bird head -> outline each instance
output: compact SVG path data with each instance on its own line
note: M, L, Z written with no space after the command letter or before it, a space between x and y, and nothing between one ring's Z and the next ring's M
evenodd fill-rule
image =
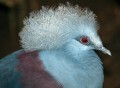
M95 28L97 27L91 27L87 28L85 27L84 26L85 30L83 29L79 36L78 36L75 38L79 44L81 46L79 46L81 51L95 49L95 50L99 50L106 54L111 55L111 52L103 46L102 42L98 34L97 33L96 29Z
M52 8L42 7L42 9L40 11L36 12L31 12L29 17L24 20L24 26L22 31L20 32L21 44L24 49L28 51L41 50L52 50L61 48L67 45L69 46L71 44L75 45L76 44L81 50L86 50L95 49L100 50L107 54L111 55L110 51L103 47L102 43L97 33L98 27L98 25L96 21L96 17L93 13L93 12L88 9L83 9L78 6L79 5L73 6L69 4L65 5L60 5L56 8Z

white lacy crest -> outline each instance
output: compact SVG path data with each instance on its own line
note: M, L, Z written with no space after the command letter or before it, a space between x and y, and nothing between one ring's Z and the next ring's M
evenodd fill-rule
M22 47L26 50L31 50L29 51L38 50L45 50L56 49L61 47L70 39L74 38L80 34L80 30L85 29L84 26L96 26L96 23L95 16L90 10L86 9L82 9L78 6L72 6L68 4L69 5L61 5L56 8L51 8L43 7L40 11L36 12L31 12L29 17L24 20L24 25L23 29L20 33L21 43ZM82 29L80 28L82 25Z

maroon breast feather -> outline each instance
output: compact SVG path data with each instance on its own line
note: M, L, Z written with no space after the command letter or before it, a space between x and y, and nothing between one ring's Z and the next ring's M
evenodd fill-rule
M25 52L19 55L18 60L19 58L19 64L17 65L17 69L21 74L21 83L23 86L23 88L63 88L63 86L59 83L46 71L44 66L41 60L40 59L39 54L38 56L38 51L35 51L31 52Z

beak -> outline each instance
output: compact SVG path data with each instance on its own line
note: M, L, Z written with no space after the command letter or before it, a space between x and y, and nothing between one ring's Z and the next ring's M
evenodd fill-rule
M96 49L102 51L102 52L111 56L111 52L109 50L102 46L103 47L96 47Z

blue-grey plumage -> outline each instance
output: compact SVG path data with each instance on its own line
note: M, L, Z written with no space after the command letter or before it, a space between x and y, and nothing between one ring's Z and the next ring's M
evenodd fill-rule
M72 6L68 4L69 5L61 5L57 7L59 8L48 8L44 7L39 11L30 13L30 17L24 20L24 26L22 31L20 32L21 44L24 51L19 51L12 54L0 61L0 87L5 88L16 88L15 85L21 88L98 88L102 88L104 79L102 63L97 55L93 50L94 49L100 50L101 51L109 55L111 55L110 51L105 48L104 47L101 40L98 35L97 32L98 28L99 28L96 20L96 16L93 13L93 12L87 9L82 9L78 6ZM10 79L7 78L6 77L4 81L4 77L10 75L8 74L13 75ZM18 56L21 52L26 52L22 54L21 54L17 60ZM17 63L19 69L15 70ZM22 80L22 84L25 84L21 86L20 80ZM35 52L33 51L37 51L37 53ZM45 78L46 80L43 79ZM15 80L10 80L13 79ZM52 82L52 87L51 85ZM32 86L30 85L33 84ZM10 86L12 87L7 87Z
M18 61L17 56L24 50L19 50L5 57L0 60L0 88L22 88L21 84L20 83L20 74L16 69L17 63L18 65Z
M80 49L74 41L74 44L69 43L67 46L62 49L53 51L42 51L40 54L42 60L45 65L47 71L51 73L63 86L64 84L64 88L102 88L103 84L104 77L103 72L102 62L101 62L99 57L98 57L94 51L90 50L85 51ZM69 49L68 47L69 45Z

